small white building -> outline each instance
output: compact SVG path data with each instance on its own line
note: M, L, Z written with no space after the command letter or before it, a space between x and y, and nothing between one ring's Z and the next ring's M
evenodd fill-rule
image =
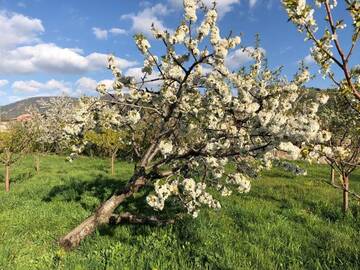
M8 128L8 122L0 122L0 132L6 131Z

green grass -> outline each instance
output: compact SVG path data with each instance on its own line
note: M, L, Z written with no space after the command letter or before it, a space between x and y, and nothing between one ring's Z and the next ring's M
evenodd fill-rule
M319 179L327 179L329 169L325 166L313 165L308 167L308 176L294 177L290 174L276 169L268 172L258 180L254 181L250 194L221 198L223 211L203 210L198 219L188 218L172 226L162 227L155 227L144 225L125 225L103 228L84 241L79 248L71 252L64 252L57 244L57 239L89 215L100 202L110 195L120 181L125 181L131 174L133 165L122 162L117 163L118 177L112 178L108 176L108 162L100 159L81 158L73 163L66 163L64 157L50 156L43 160L40 174L35 176L31 158L24 159L13 171L12 191L6 195L1 186L0 195L0 269L183 269L360 269L360 206L352 200L350 215L343 217L341 213L341 192L320 182ZM356 173L351 180L351 186L360 193L360 174ZM4 169L0 169L1 176Z

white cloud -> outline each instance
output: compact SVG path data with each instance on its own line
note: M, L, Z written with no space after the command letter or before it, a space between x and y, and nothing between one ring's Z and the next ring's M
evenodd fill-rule
M80 79L75 82L75 86L77 94L82 95L90 92L90 93L95 91L98 83L97 82L96 80L86 77L81 77Z
M310 66L308 65L312 65L316 63L312 56L311 55L307 55L303 60L305 65Z
M98 82L94 79L87 77L80 77L76 82L60 81L54 79L44 82L40 82L35 80L21 81L21 80L13 82L12 86L11 86L14 93L17 93L23 98L35 96L52 96L65 94L71 96L92 95L96 94L96 88L99 83L105 83L108 89L112 90L113 80L102 80Z
M220 18L221 18L227 13L231 11L232 11L234 5L239 4L240 2L240 0L218 0L216 1L217 5L217 10L219 14ZM178 9L183 7L183 0L168 0L173 7ZM206 6L211 7L212 7L213 1L214 0L203 0ZM253 0L249 0L251 1Z
M108 31L106 30L95 27L92 28L94 35L95 35L97 39L104 40L106 40L108 37Z
M30 18L20 14L1 11L0 14L0 27L1 31L0 40L0 49L13 48L19 45L35 43L40 41L39 35L45 31L41 21L42 20Z
M253 59L249 53L255 49L252 47L247 47L246 50L242 49L238 49L230 53L227 57L225 62L227 67L232 70L238 69L239 68L243 65L253 60ZM262 53L266 53L264 49L260 49L264 52Z
M12 87L13 91L21 93L38 93L41 91L47 90L56 91L60 93L70 93L71 88L69 87L69 83L52 79L44 83L39 82L34 80L24 81L15 81L12 85Z
M249 4L250 8L252 8L256 5L257 1L258 0L249 0Z
M126 14L121 16L122 19L131 19L132 21L132 26L131 30L134 32L138 33L139 32L147 35L151 38L151 25L154 24L156 28L164 30L167 29L164 25L164 24L163 20L158 17L160 17L166 15L169 11L165 5L159 3L151 7L148 7L136 14Z
M107 55L96 52L85 55L81 49L77 48L66 48L60 47L53 43L41 43L40 35L45 31L43 26L41 20L28 17L21 14L0 11L0 27L1 31L0 36L0 74L26 74L39 72L69 74L77 74L100 69L105 69L107 66ZM130 61L118 58L118 63L121 69L131 67L137 64L135 61ZM118 28L113 28L108 31L113 35L120 34L122 29Z
M115 81L108 79L104 80L102 80L97 83L100 84L105 84L108 90L113 90L113 82Z
M39 88L43 88L43 84L39 82L32 80L30 81L15 81L12 85L12 89L16 92L36 93L37 92L41 89Z
M97 39L101 40L105 40L108 38L109 34L111 34L115 36L117 35L126 34L126 30L119 28L112 28L108 30L99 28L97 27L92 27L93 33Z
M2 91L0 91L0 96L6 96L6 92Z
M119 28L111 28L109 31L111 34L116 35L126 34L127 33L126 30Z
M9 83L8 80L0 80L0 88L8 84Z
M56 73L63 73L68 74L81 73L101 69L105 69L107 65L107 59L108 55L100 53L92 53L84 57L82 50L75 48L63 48L51 43L44 43L31 46L23 46L10 51L0 52L0 58L3 59L0 63L0 74L7 74L11 73L24 74L37 72ZM117 61L121 69L124 69L136 65L136 61L129 61L125 59L118 58Z

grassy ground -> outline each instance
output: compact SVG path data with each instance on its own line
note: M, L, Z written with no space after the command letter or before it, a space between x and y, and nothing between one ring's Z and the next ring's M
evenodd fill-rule
M132 165L121 162L117 163L118 177L112 178L107 175L108 165L107 161L97 159L83 158L71 164L65 162L63 157L50 156L43 160L41 173L35 176L30 158L23 161L13 172L13 180L11 194L5 194L2 186L0 192L0 269L167 269L360 269L360 206L353 201L351 205L352 214L344 218L341 213L341 193L318 180L328 178L328 168L324 166L308 166L308 176L295 178L288 173L274 169L253 183L253 190L248 194L222 199L223 211L203 210L198 219L186 219L173 226L161 227L122 225L115 228L103 228L87 240L75 251L66 253L57 246L57 239L76 225L116 188L120 181L125 181L131 173ZM360 173L353 175L351 186L360 193Z

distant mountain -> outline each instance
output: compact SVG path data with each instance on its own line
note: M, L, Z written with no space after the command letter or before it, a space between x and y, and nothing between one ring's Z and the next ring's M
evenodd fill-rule
M2 106L0 106L0 122L3 121L8 121L17 117L20 115L27 113L29 108L32 107L38 108L40 111L41 109L40 105L42 100L45 101L45 102L58 97L51 97L34 97L23 100L17 102ZM71 97L67 97L69 98L69 102L73 102L77 100L78 99Z

